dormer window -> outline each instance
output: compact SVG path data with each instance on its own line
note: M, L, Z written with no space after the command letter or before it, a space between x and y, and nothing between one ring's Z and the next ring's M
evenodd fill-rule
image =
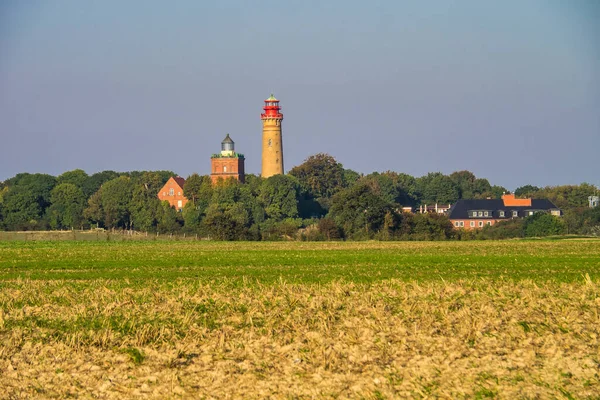
M499 216L501 217L505 217L505 212L503 211L499 211Z
M512 216L514 217L518 217L518 211L512 211Z
M479 211L478 214L479 217L482 217L483 216L483 212L481 211Z
M485 217L488 217L489 216L489 212L487 211L485 211L484 214Z

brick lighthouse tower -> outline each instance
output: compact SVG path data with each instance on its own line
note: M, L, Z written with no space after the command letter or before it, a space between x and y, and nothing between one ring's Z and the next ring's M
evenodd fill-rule
M244 163L245 159L243 154L235 152L235 144L228 133L221 144L221 153L211 155L211 179L213 183L217 183L220 179L225 180L233 177L244 184L245 178Z
M275 175L284 173L283 160L282 131L281 123L283 119L283 115L280 111L279 101L272 94L269 98L265 100L264 113L260 114L263 125L262 144L262 170L261 177L266 178Z

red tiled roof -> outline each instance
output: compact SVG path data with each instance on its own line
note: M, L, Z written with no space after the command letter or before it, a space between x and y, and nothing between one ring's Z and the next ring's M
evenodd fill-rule
M521 199L517 199L514 194L504 194L502 195L502 199L503 201L505 206L531 206L531 198Z

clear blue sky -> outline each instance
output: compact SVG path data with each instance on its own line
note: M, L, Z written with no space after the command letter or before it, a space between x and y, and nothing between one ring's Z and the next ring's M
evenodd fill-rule
M594 0L412 1L282 1L157 1L77 0L31 1L4 0L0 4L0 181L21 172L42 172L56 175L79 167L91 173L107 169L120 171L169 169L185 177L193 172L209 174L210 154L220 151L220 141L230 132L238 151L246 154L247 172L260 173L261 106L272 90L281 101L286 171L317 152L328 152L347 167L363 173L392 170L418 176L437 170L446 173L466 169L510 190L527 183L540 186L588 182L600 185L600 2Z

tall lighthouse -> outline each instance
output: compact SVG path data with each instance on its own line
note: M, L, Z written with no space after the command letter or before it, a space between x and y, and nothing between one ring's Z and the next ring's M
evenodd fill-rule
M280 111L279 101L272 94L269 98L265 100L264 111L261 115L261 119L263 124L262 145L262 170L261 177L266 178L275 175L284 173L283 159L282 130L281 124L283 119L283 115Z

